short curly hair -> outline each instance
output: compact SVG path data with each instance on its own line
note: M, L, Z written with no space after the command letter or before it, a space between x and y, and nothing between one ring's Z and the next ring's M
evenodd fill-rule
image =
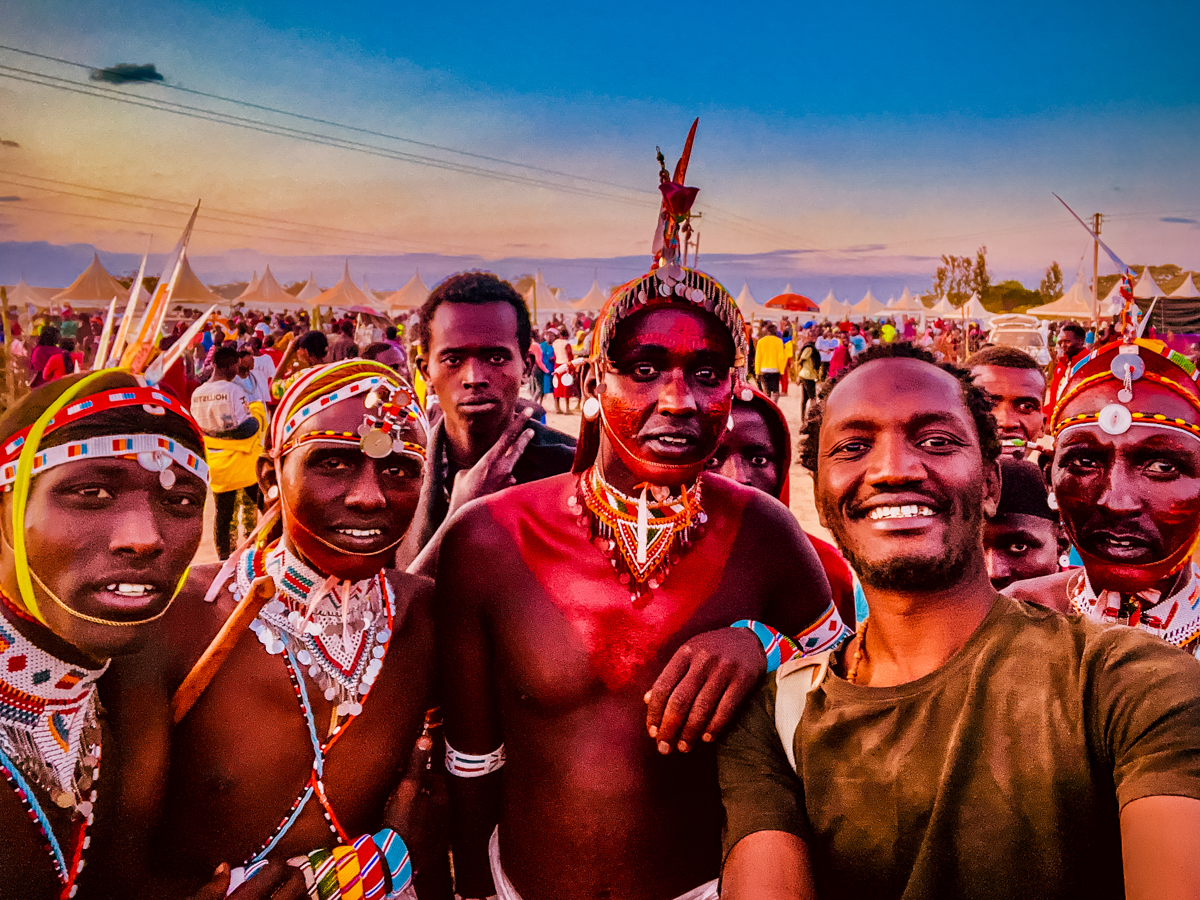
M482 304L497 302L507 303L513 307L517 320L516 341L523 355L531 343L532 324L528 307L523 297L510 283L501 279L493 273L482 271L470 271L452 275L434 288L419 311L419 320L416 327L416 337L422 349L428 354L431 338L431 324L438 308L444 303Z
M996 422L992 412L992 399L989 393L974 383L972 373L956 364L938 362L931 353L909 342L895 342L873 346L862 353L835 378L822 384L817 401L810 408L801 433L799 452L799 463L816 477L818 466L819 437L828 398L837 385L852 372L870 362L892 359L908 359L927 363L950 374L959 381L964 404L971 414L976 430L984 463L992 463L1000 456L1001 448Z

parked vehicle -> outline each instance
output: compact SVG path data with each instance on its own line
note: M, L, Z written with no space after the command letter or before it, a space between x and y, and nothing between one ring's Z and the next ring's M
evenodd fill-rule
M1050 365L1051 357L1047 343L1046 326L1033 316L1021 314L1006 314L996 316L991 320L987 339L989 343L1015 347L1028 353L1042 366Z

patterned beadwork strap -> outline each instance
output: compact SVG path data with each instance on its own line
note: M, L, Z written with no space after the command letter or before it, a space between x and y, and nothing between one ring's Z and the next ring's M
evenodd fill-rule
M204 459L177 441L160 434L132 434L105 435L55 446L39 451L33 458L32 476L62 464L90 459L120 457L149 453L170 459L207 484L209 480L209 469ZM13 461L0 465L0 491L8 491L16 479L17 463Z
M287 446L299 426L306 420L335 404L354 397L363 396L374 386L382 382L382 376L372 375L352 381L327 394L313 399L296 410L276 428L272 445L278 448L277 453L281 455L291 448Z
M783 664L799 653L799 649L791 639L769 626L754 620L743 619L734 623L731 627L748 629L752 631L762 644L767 660L767 673L773 673Z
M451 747L448 742L445 742L445 760L446 768L449 773L458 777L469 778L480 777L491 773L503 767L506 761L506 757L504 745L489 753L482 755L473 755L460 752Z

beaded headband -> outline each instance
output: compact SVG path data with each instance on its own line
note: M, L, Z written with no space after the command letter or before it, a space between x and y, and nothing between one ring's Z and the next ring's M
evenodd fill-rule
M161 617L182 588L187 578L186 570L165 609L145 619L133 621L109 620L85 615L71 608L48 588L29 563L25 537L25 520L31 483L39 453L39 444L47 433L107 410L141 404L151 415L165 415L168 410L182 417L197 434L202 436L201 430L187 411L169 395L141 384L134 387L104 392L77 403L71 402L97 380L112 374L113 370L102 370L87 375L66 389L39 417L32 425L20 431L5 445L2 458L6 466L11 462L15 469L9 488L13 492L12 513L12 549L20 598L25 610L41 623L46 624L33 587L34 580L55 604L73 617L108 626L133 626L145 624ZM141 464L148 469L150 460L161 474L167 467L161 465L162 454L173 460L170 449L158 446L159 435L135 436L116 436L116 440L123 442L134 437L152 439L153 445L141 450L129 448L120 453L113 452L104 455L150 454ZM199 478L201 465L206 476L207 466L197 459L194 468ZM106 438L91 439L99 444ZM173 439L163 439L173 445Z
M160 483L169 490L177 480L170 468L173 461L208 485L209 470L206 462L193 451L172 438L156 434L105 435L55 446L39 452L33 458L31 476L65 463L101 458L135 458L147 471L158 472ZM0 464L0 492L9 492L18 475L16 462Z
M278 460L298 446L299 427L308 419L338 403L362 396L369 411L386 405L387 410L379 409L380 415L366 414L356 441L367 455L377 459L387 454L379 438L398 430L400 419L415 422L427 437L428 425L424 412L415 401L412 394L391 371L380 366L379 374L364 374L362 361L348 360L342 363L315 367L301 374L286 391L272 420L271 456ZM339 369L346 369L345 379L332 381L327 392L314 397L296 408L299 398L309 391L314 382L334 374ZM385 392L389 400L380 400ZM389 445L398 439L393 435Z

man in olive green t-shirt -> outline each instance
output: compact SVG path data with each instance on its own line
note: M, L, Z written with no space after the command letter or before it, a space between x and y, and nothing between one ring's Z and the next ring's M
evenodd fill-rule
M997 595L988 580L982 545L982 516L993 511L999 498L998 440L986 397L963 370L939 365L925 352L894 343L864 353L809 416L802 462L815 474L817 510L861 580L872 614L808 698L786 749L777 729L774 679L750 703L720 749L720 778L727 819L722 894L726 900L775 900L812 897L1175 898L1200 897L1200 662L1144 633L1099 625Z

